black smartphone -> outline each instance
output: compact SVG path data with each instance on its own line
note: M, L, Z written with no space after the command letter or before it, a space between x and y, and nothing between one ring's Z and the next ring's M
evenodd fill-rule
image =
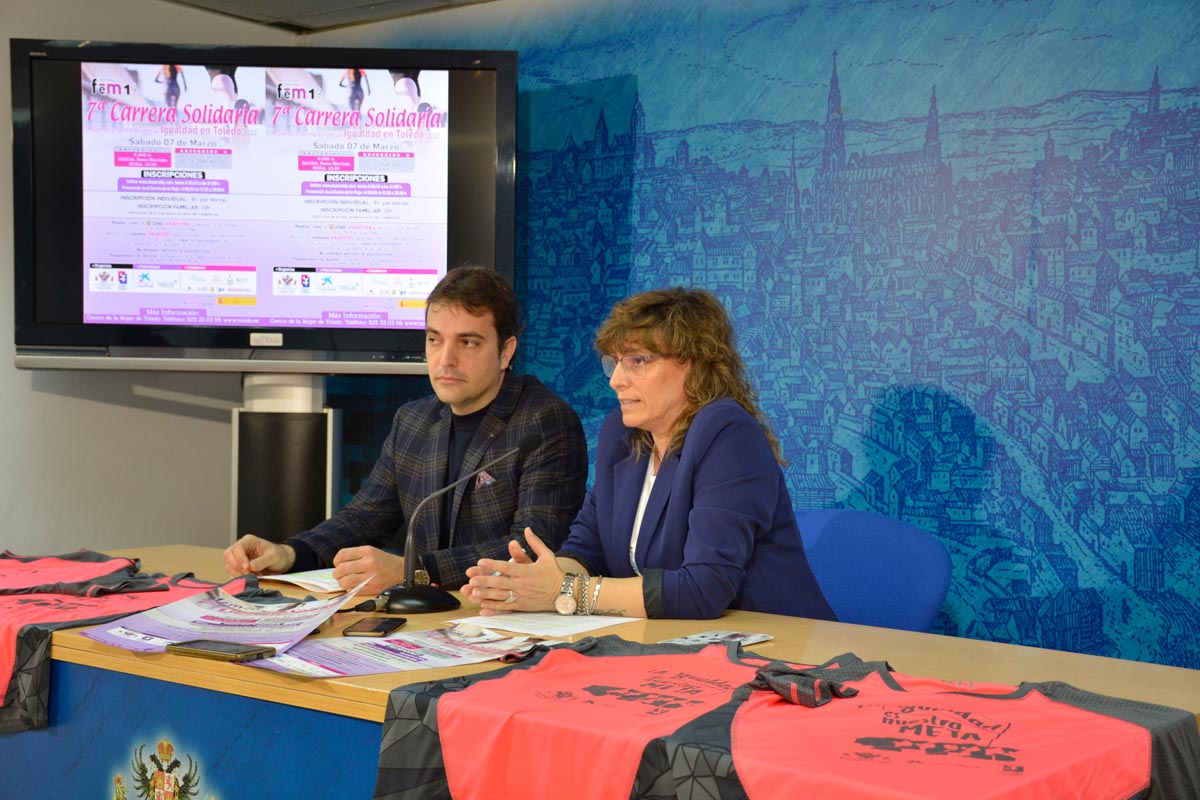
M343 636L357 636L380 637L385 636L399 629L407 622L406 618L398 617L365 617L348 626L343 632Z
M233 662L242 662L275 656L275 648L270 646L202 639L169 644L165 647L167 652L183 655Z

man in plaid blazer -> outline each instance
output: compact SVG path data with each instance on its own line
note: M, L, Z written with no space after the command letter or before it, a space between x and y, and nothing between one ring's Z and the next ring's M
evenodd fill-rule
M411 512L425 497L512 449L528 434L540 433L542 444L527 454L508 457L425 507L413 522L415 551L432 582L451 589L465 583L465 570L483 558L507 558L509 539L522 540L526 525L539 532L553 548L562 543L581 504L587 476L587 447L576 412L531 376L519 376L508 371L518 343L519 313L514 292L494 270L474 266L451 270L428 297L426 312L426 358L435 395L403 405L397 412L378 461L354 498L330 519L279 544L247 534L224 552L229 574L275 574L331 566L342 587L351 588L372 575L363 595L375 594L404 580L403 546Z

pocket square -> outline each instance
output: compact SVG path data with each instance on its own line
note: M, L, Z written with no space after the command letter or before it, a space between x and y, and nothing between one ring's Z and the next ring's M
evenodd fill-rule
M477 476L474 487L477 490L494 484L496 480L492 475L485 470Z

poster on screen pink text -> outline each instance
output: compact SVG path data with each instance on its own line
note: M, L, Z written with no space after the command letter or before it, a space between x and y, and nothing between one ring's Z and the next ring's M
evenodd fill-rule
M446 71L160 64L84 63L81 69L84 248L81 279L84 284L84 323L116 324L354 328L421 328L425 298L446 269L449 76Z

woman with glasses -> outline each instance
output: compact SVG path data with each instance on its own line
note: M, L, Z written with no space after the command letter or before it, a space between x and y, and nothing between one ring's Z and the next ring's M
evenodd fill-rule
M468 570L467 594L488 615L512 610L664 618L715 618L728 608L834 619L805 558L782 471L779 445L757 403L734 343L733 327L723 307L710 293L696 289L675 288L641 293L618 303L598 331L595 344L620 406L604 422L597 444L595 482L557 555L527 528L525 553L517 542L510 543L511 561L484 559Z

